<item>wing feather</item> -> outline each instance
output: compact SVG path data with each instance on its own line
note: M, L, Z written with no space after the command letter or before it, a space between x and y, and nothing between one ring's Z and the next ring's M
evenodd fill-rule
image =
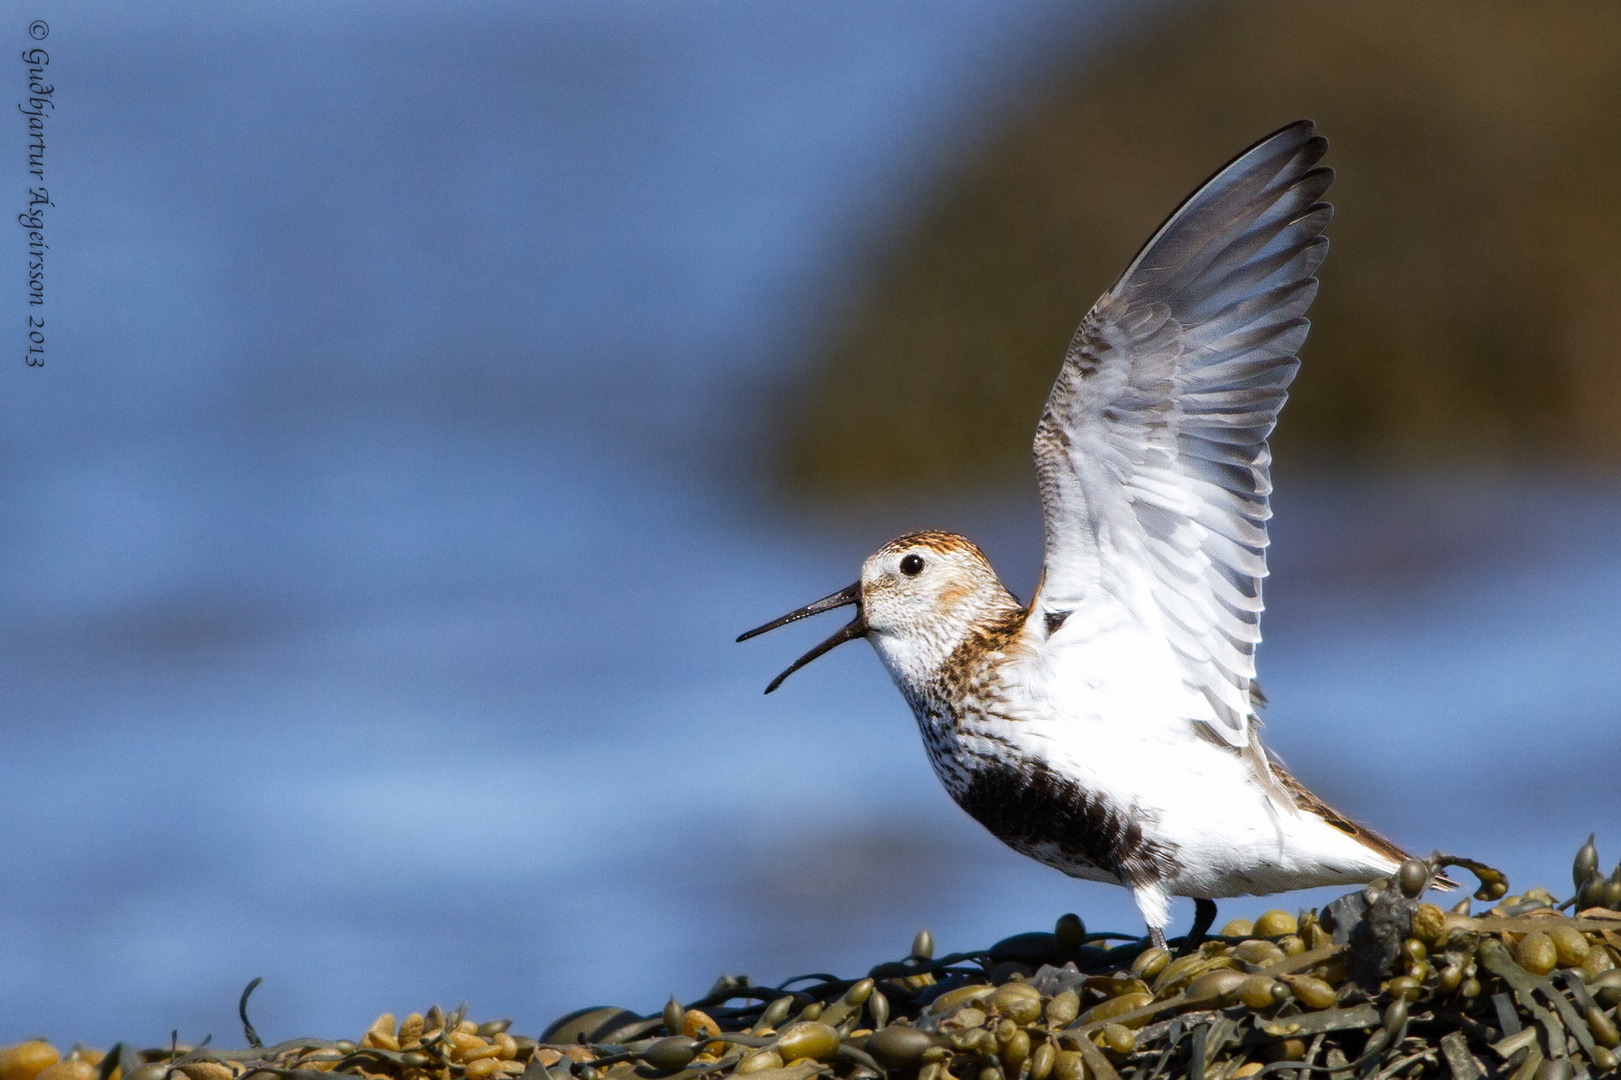
M1267 440L1299 364L1295 356L1309 330L1305 313L1315 296L1332 209L1322 201L1333 172L1317 166L1327 147L1309 122L1298 122L1257 143L1209 180L1168 219L1077 329L1037 429L1035 454L1046 519L1046 566L1033 614L1072 609L1100 591L1121 598L1170 645L1195 706L1188 717L1236 748L1252 750L1254 653L1258 641L1271 485Z

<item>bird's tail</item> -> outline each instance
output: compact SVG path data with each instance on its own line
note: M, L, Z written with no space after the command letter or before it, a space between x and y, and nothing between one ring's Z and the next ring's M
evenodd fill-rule
M1269 763L1275 776L1301 811L1311 814L1351 837L1360 844L1400 865L1412 856L1381 835L1353 821L1331 808L1292 777L1273 756ZM1431 887L1441 891L1451 891L1457 887L1457 882L1438 871L1431 881Z

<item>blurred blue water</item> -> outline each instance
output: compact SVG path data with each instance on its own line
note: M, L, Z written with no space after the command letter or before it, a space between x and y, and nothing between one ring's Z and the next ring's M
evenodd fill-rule
M757 460L771 423L757 403L809 357L870 258L960 143L1040 82L1040 71L1105 42L1110 9L1058 3L842 5L768 4L349 5L221 12L190 6L67 5L50 19L58 84L48 369L6 369L0 424L0 681L0 1043L35 1034L97 1042L236 1037L235 995L256 974L255 1023L268 1038L361 1031L374 1014L470 999L475 1016L513 1015L527 1032L568 1008L603 1000L651 1011L671 992L694 997L723 969L772 980L896 955L923 923L946 949L979 945L1078 909L1093 926L1137 927L1121 890L1070 882L1003 849L953 808L930 775L903 704L863 645L837 651L764 700L763 684L827 628L800 627L739 647L736 632L848 583L865 553L898 531L934 523L976 535L1017 591L1035 580L1039 530L1033 492L830 510L783 505L760 487ZM1534 474L1366 479L1296 476L1283 467L1263 668L1277 748L1330 801L1416 846L1459 848L1556 885L1584 831L1616 819L1621 491L1614 482ZM8 4L0 32L17 38L34 12Z

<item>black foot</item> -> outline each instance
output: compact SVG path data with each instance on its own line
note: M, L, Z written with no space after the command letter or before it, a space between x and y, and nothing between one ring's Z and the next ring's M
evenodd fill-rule
M1217 906L1213 900L1204 898L1195 898L1195 918L1189 934L1184 940L1181 953L1190 953L1199 948L1206 939L1208 932L1213 924L1217 914Z
M1157 948L1167 948L1166 941L1161 930L1157 927L1149 926L1149 932L1150 946Z

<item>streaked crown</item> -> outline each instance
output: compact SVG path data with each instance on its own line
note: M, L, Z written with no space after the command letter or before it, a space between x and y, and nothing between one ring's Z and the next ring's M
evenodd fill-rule
M1003 586L981 550L965 537L951 533L928 531L905 535L887 543L864 563L861 579L861 601L867 636L894 679L909 696L937 676L957 650L1019 610L1019 603Z
M842 643L866 636L903 692L914 703L957 653L977 637L984 639L1020 618L1023 610L1002 585L981 551L964 536L924 530L888 542L864 563L860 580L846 588L741 635L739 642L813 615L851 605L859 606L856 617L799 659L767 686L767 694L775 690L790 674Z

